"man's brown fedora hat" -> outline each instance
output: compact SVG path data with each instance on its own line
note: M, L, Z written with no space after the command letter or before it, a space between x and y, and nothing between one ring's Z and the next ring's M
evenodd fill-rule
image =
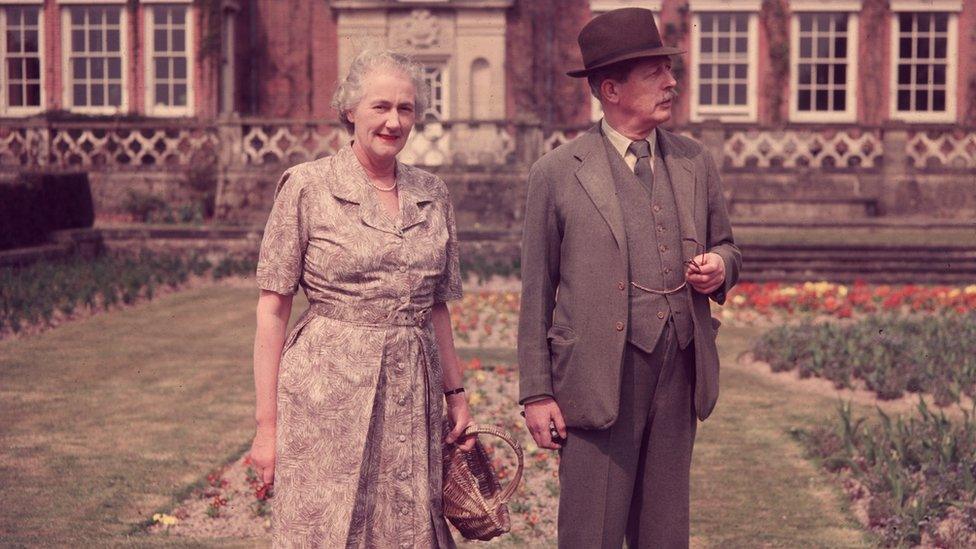
M684 53L682 49L663 45L652 11L642 8L620 8L595 17L583 27L579 34L578 40L585 68L566 72L569 77L585 77L594 70L627 60L645 57L661 56Z

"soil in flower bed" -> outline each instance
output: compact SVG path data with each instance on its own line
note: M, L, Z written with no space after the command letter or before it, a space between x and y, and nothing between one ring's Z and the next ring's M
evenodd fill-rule
M554 545L558 491L558 454L540 449L528 437L514 403L517 399L517 374L510 364L484 364L479 357L465 360L465 386L469 388L469 399L476 421L490 422L509 431L523 446L525 474L518 490L509 505L512 527L511 533L487 543L477 542L477 546L533 547ZM192 538L267 537L270 525L270 506L245 457L207 475L206 481L172 509L147 517L151 534ZM501 440L488 436L482 436L482 441L492 458L502 486L510 481L515 471L515 459L510 448ZM462 538L455 530L454 539L463 545Z
M932 412L922 400L914 413L891 417L879 409L875 418L855 417L850 403L841 404L836 423L797 433L809 455L819 460L824 468L836 474L854 504L855 514L864 525L879 535L886 545L960 548L976 546L976 426L972 408L951 419L942 411Z

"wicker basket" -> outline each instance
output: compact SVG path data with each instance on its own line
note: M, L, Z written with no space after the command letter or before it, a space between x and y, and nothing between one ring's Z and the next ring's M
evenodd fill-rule
M511 525L507 504L519 485L523 470L523 452L518 442L506 431L490 425L472 425L466 429L465 434L489 434L502 439L513 449L517 457L518 466L514 476L503 491L483 445L477 440L472 451L463 453L456 445L444 444L443 457L443 510L445 516L465 538L485 541L510 531Z

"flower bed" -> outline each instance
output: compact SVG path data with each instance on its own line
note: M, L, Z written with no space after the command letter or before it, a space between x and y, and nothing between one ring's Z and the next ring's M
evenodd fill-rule
M214 281L230 276L254 273L255 259L248 257L226 257L215 263L199 255L185 256L144 252L137 255L104 255L94 260L71 259L63 261L32 264L26 267L0 269L0 336L51 325L80 313L88 313L132 303L140 299L152 299L159 289L176 288L188 282L189 278L209 275Z
M797 370L801 377L817 376L832 380L838 388L849 388L860 382L883 399L899 398L906 392L933 394L937 404L944 406L959 401L961 395L976 397L976 314L947 316L870 316L856 321L806 322L773 328L764 333L753 345L753 357L768 363L774 371Z
M871 285L863 283L848 285L825 282L809 282L800 284L766 283L740 283L730 293L725 310L731 316L747 320L763 317L803 314L848 318L879 313L903 314L910 313L965 313L976 309L976 285L962 287L938 285Z
M855 418L849 403L841 406L839 422L832 426L822 426L799 435L811 456L819 458L826 469L841 474L847 491L858 507L860 518L890 546L921 545L928 547L976 547L976 424L972 410L964 411L960 420L951 420L942 412L932 413L921 400L917 414L892 418L879 410L877 421L867 422L863 417Z

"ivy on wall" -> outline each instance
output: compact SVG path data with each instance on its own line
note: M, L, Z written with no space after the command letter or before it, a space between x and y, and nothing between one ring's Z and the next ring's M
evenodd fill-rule
M769 70L769 80L770 84L763 87L763 93L768 105L768 114L772 123L780 123L784 121L783 108L787 101L790 61L789 14L786 0L764 0L762 6L761 20L768 40Z
M885 43L886 35L886 28L889 24L888 0L864 0L860 17L863 26L859 41L865 44L870 44L880 46L863 49L864 55L859 55L859 65L861 74L868 74L868 70L874 73L872 77L858 78L859 86L858 96L870 99L862 102L858 109L862 122L869 124L883 124L888 118L888 113L885 109L886 102L882 101L887 89L885 79L876 72L887 65L888 60L885 56L885 50L881 45Z
M209 59L212 61L218 61L222 52L222 46L221 42L222 38L222 0L197 0L199 4L201 16L201 30L200 49L198 53L198 57L201 61Z

